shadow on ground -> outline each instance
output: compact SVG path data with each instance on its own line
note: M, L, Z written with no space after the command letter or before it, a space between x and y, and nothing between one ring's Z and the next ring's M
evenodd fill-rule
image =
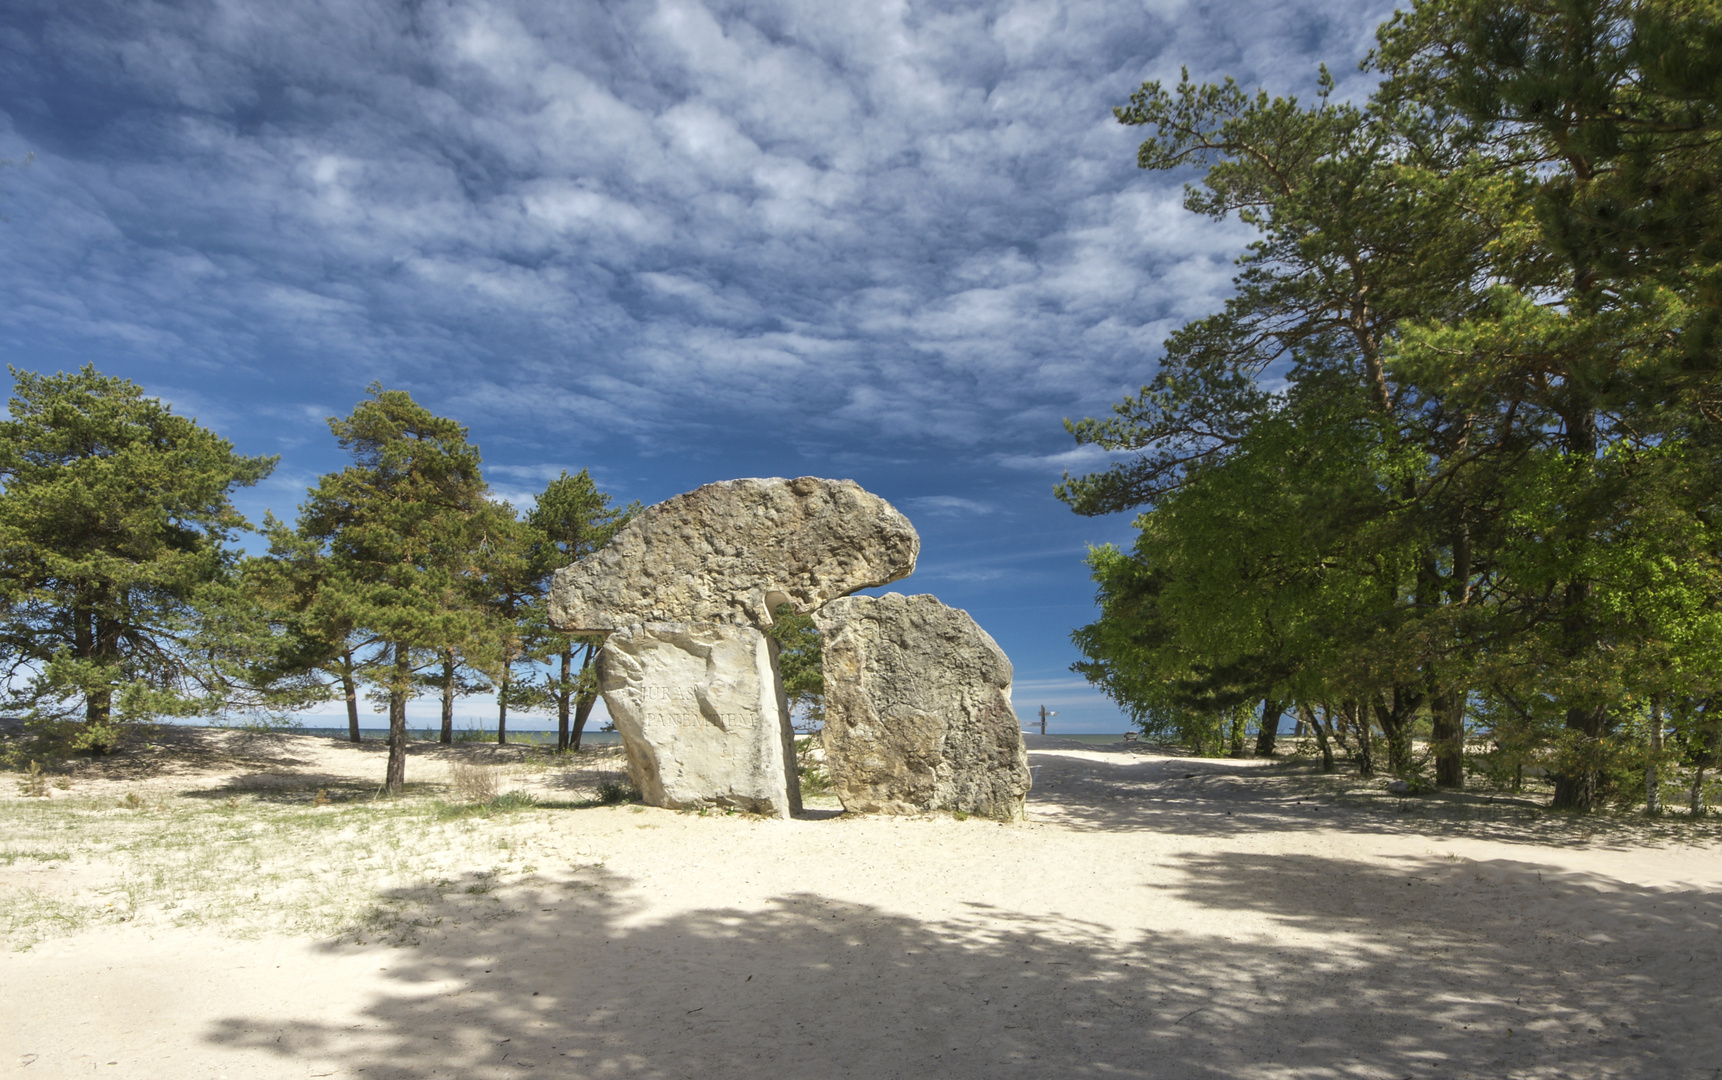
M1715 1023L1722 899L1695 892L1656 892L1524 863L1457 863L1421 857L1394 869L1310 856L1189 856L1165 890L1168 899L1270 924L1247 935L1109 931L1093 926L958 903L959 917L926 921L808 893L779 897L762 911L710 906L661 923L631 924L628 881L591 867L562 881L493 892L490 881L438 882L438 891L502 907L487 927L427 936L419 947L377 954L394 987L360 1014L327 1025L233 1016L206 1033L209 1040L295 1060L317 1058L370 1078L524 1076L693 1078L1088 1077L1706 1077L1722 1062L1722 1032ZM1461 890L1487 891L1488 918L1449 902ZM426 888L421 883L380 897L380 906Z
M1722 842L1722 817L1693 818L1680 814L1652 818L1631 809L1579 814L1551 811L1527 800L1482 792L1433 793L1412 797L1391 796L1385 789L1385 777L1370 785L1349 771L1322 775L1314 762L1304 759L1266 761L1177 758L1117 748L1080 747L1087 753L1033 752L1030 756L1035 786L1029 803L1031 814L1072 827L1112 833L1140 830L1182 835L1226 835L1244 832L1331 829L1374 834L1397 832L1468 837L1538 845L1582 844L1618 849L1681 843Z

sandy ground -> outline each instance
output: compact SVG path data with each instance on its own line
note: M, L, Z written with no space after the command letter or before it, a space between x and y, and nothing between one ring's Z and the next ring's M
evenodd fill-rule
M471 858L455 851L439 891L449 918L415 928L410 944L186 928L146 914L0 953L0 1070L19 1077L422 1077L859 1078L928 1077L1659 1077L1722 1078L1722 842L1706 823L1564 817L1480 797L1403 800L1315 775L1306 764L1198 760L1033 738L1030 822L847 817L819 806L786 823L624 806L529 810L473 825ZM266 737L183 764L163 752L143 774L80 777L74 795L111 786L161 799L311 783L358 790L381 775L380 755L312 738ZM498 877L480 840L490 828L526 837L531 864ZM41 887L58 871L24 860L0 869L0 888ZM415 756L408 777L430 775L435 757L496 752L458 748ZM379 902L423 883L378 881ZM520 767L520 783L553 784Z

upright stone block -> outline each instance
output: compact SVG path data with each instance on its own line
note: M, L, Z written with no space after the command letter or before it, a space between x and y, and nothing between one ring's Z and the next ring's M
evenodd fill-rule
M606 706L626 748L631 777L648 804L675 809L719 806L786 818L802 808L788 705L774 662L776 643L756 628L738 626L654 623L629 627L611 634L598 657L597 675Z
M893 593L878 597L846 597L828 603L813 614L822 636L825 722L822 736L828 770L846 811L912 813L953 809L1005 820L1021 819L1031 779L1019 723L1010 703L1011 663L991 637L964 611L948 607L931 595L905 596Z
M550 621L563 632L601 632L643 623L707 623L769 627L777 605L788 601L804 614L841 595L899 580L914 570L920 539L906 518L887 502L850 481L803 477L733 480L710 484L646 508L600 550L555 573L550 598Z

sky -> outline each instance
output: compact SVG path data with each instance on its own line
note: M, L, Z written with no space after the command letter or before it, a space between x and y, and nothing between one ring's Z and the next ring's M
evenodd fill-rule
M1393 4L1374 1L894 3L519 0L226 2L8 0L0 9L0 158L29 163L0 171L0 360L33 372L95 367L132 380L250 453L281 456L272 477L235 497L245 514L292 517L309 484L346 463L327 426L378 382L468 426L495 492L522 507L558 473L584 468L620 502L652 503L708 482L744 476L850 477L907 513L924 540L918 571L891 590L932 594L971 613L1013 659L1018 715L1054 709L1051 732L1124 731L1122 713L1072 671L1071 630L1095 618L1087 545L1131 541L1130 515L1079 518L1051 495L1060 476L1104 467L1106 456L1075 445L1061 421L1099 414L1151 378L1166 334L1222 305L1248 230L1182 210L1183 175L1139 172L1134 153L1145 132L1117 124L1110 111L1146 80L1224 79L1309 98L1322 61L1340 78L1339 97L1366 95L1371 81L1355 68ZM493 715L476 697L456 710L464 726Z

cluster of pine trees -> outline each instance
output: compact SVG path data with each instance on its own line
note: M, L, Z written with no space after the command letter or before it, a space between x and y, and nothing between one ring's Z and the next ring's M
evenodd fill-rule
M268 554L248 556L232 542L251 525L232 507L232 492L268 477L277 459L236 455L231 443L146 395L140 386L86 369L47 376L15 369L9 420L0 425L0 658L7 672L4 707L77 748L101 751L127 721L298 709L331 697L344 697L352 740L359 736L359 696L367 693L389 716L388 790L399 791L404 779L407 701L418 694L441 696L443 742L452 741L454 700L465 693L496 691L498 740L505 740L510 708L555 713L560 747L576 747L597 694L591 662L601 638L561 635L548 624L549 576L606 542L638 507L617 507L584 470L552 480L525 515L491 496L465 427L417 405L407 393L374 385L349 416L329 422L352 464L317 480L292 524L268 516L261 526Z
M1155 379L1105 417L1069 424L1079 442L1131 454L1103 473L1066 478L1057 493L1080 514L1138 510L1134 546L1093 551L1102 617L1075 633L1084 671L1150 732L1242 751L1242 717L1260 715L1263 750L1287 710L1317 736L1329 767L1336 744L1367 770L1456 787L1470 768L1550 775L1557 807L1589 808L1611 798L1646 798L1654 810L1670 768L1684 768L1694 810L1722 747L1722 76L1722 12L1712 0L1420 0L1385 24L1365 65L1382 79L1366 102L1337 102L1325 68L1313 104L1222 85L1143 85L1117 118L1150 130L1138 160L1147 169L1199 168L1185 206L1211 218L1234 216L1256 231L1224 309L1175 332Z

